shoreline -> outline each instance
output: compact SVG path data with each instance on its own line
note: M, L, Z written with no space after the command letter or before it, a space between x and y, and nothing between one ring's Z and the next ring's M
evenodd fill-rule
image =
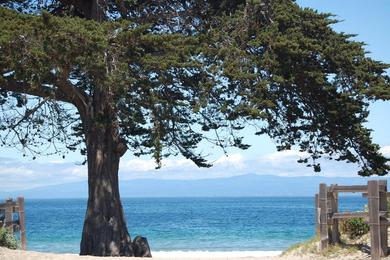
M156 251L151 258L120 257L119 259L123 260L128 259L128 260L135 259L146 259L165 260L169 259L174 260L194 260L199 259L204 260L208 259L219 260L264 260L268 259L283 260L307 260L313 258L302 256L281 256L282 251L228 251L224 252L196 251ZM31 251L13 250L1 247L0 248L0 260L74 260L101 260L103 257L84 256L80 256L76 254L67 254L45 253ZM104 257L104 259L118 259L118 257Z
M186 258L190 256L194 258L200 259L215 258L221 258L225 259L230 258L245 258L270 257L282 256L283 251L261 250L246 250L238 251L240 250L228 251L219 251L197 250L177 250L167 251L161 250L163 251L152 251L152 258L166 258L171 259L177 257L181 257ZM68 252L52 252L48 251L22 250L19 249L15 250L10 251L31 252L40 254L61 255L80 256L76 253ZM0 247L0 257L2 251L10 250L9 249Z
M276 256L282 254L288 248L284 249L241 249L243 250L237 249L228 250L222 249L211 250L208 248L206 249L172 249L174 250L166 249L157 249L155 250L151 249L152 254L157 256L174 255L188 254L200 256L205 255L218 255L222 256L229 255L250 257L255 256ZM32 247L27 246L27 251L32 252L44 253L59 254L65 254L78 255L80 250L74 251L76 250L71 249L67 251L65 250L57 251L49 245L47 247L39 246L39 248L35 245ZM57 247L54 248L58 249Z
M310 253L286 254L288 255L281 254L281 251L233 251L219 252L197 251L159 251L154 253L152 258L120 257L106 257L84 256L80 256L76 254L66 254L46 253L31 251L13 250L1 247L0 248L0 260L100 260L104 259L113 260L126 260L141 259L148 260L146 259L157 260L314 260L312 259L321 260L331 259L338 260L342 259L345 260L363 260L371 259L370 256L360 253L337 254L325 256Z
M284 251L209 251L198 250L194 251L156 251L151 253L154 258L168 258L170 259L176 257L181 257L185 258L189 256L199 259L210 258L222 258L226 259L227 258L252 258L261 257L280 256Z

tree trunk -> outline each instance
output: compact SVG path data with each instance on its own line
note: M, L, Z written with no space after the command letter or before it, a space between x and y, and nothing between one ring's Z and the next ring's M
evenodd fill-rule
M88 170L88 183L89 193L87 209L85 218L80 247L80 255L111 256L133 256L133 251L130 237L127 228L119 193L118 176L118 170L120 158L124 153L123 147L123 143L119 142L112 123L108 122L107 118L111 118L113 116L104 113L106 117L103 116L105 122L96 122L96 120L90 119L88 125L86 135Z

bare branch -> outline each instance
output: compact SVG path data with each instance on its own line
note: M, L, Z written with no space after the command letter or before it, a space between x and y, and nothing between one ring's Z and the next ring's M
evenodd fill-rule
M88 97L85 93L71 85L66 79L58 80L55 81L55 85L57 88L48 87L43 85L35 87L28 83L16 80L12 78L6 78L2 77L4 78L0 78L0 90L2 89L8 91L36 96L44 98L52 99L63 102L70 103L76 106L81 115L85 115Z
M11 128L15 129L14 128L16 127L25 120L32 115L41 107L49 100L49 97L47 97L36 105L33 109L29 110L27 110L24 116L15 124L11 125Z

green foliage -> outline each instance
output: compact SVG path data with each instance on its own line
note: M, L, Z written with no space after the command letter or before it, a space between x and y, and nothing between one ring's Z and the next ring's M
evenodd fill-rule
M137 156L151 154L160 166L162 158L179 153L201 166L210 166L202 154L196 151L201 141L206 140L224 149L231 146L246 149L250 146L243 143L241 129L254 124L259 135L266 134L275 140L279 151L297 147L311 156L300 160L318 172L322 169L317 159L324 157L360 164L360 175L385 175L390 169L387 159L379 153L379 146L372 142L371 130L366 128L369 99L387 99L390 87L389 77L385 73L389 65L367 58L363 43L353 41L350 35L335 32L330 26L336 22L331 15L301 8L293 1L282 0L272 1L205 1L188 1L168 0L152 3L145 1L105 1L104 9L95 13L80 1L69 7L62 0L28 5L28 1L5 1L0 9L0 79L0 100L6 119L0 122L0 130L13 132L12 137L6 133L2 141L14 147L19 140L23 149L36 143L36 135L53 143L58 136L63 136L59 143L78 137L67 149L73 149L84 141L83 130L78 117L83 114L83 105L88 112L98 110L91 119L97 128L102 129L117 126L115 130ZM30 91L50 88L50 94L40 93L42 98L49 98L54 109L40 109L41 113L33 113L26 119L24 115L34 111L33 102L24 102L26 91L10 96L6 92L15 81L30 85ZM58 119L48 127L33 118L39 114L41 119L45 110L47 119L58 113ZM58 101L74 104L78 111L69 117L68 109L58 109ZM71 124L71 130L61 131L62 135L45 133L40 129L63 129ZM15 132L13 123L18 115L22 122ZM73 91L64 91L64 83L73 86ZM76 97L83 96L83 102L75 102Z
M52 71L57 68L59 73L66 73L66 69L70 70L72 65L77 64L81 69L93 71L97 74L102 73L105 69L103 55L103 51L107 46L107 40L105 26L89 20L74 18L61 18L45 13L41 16L21 15L9 10L0 8L0 30L3 32L0 36L0 54L2 58L0 62L0 68L8 67L12 67L15 71L16 78L27 80L37 86L52 79L53 78Z
M361 168L360 175L366 176L374 174L385 175L389 169L386 158L379 154L379 146L372 143L371 130L364 128L363 125L368 115L367 91L376 86L382 86L389 91L389 82L384 70L389 66L366 57L362 43L351 41L351 36L334 32L330 26L336 22L330 14L321 14L309 9L301 9L291 1L274 1L269 5L257 5L246 9L244 13L236 12L235 16L221 18L218 30L212 32L209 46L216 46L208 50L223 61L223 74L229 81L232 89L239 90L235 98L244 96L247 101L239 106L240 111L232 110L234 115L263 120L265 125L258 134L266 133L277 141L278 149L283 150L296 146L312 155L311 163L305 159L299 162L306 162L318 172L321 168L316 159L328 155L334 159L360 163ZM221 42L230 42L225 47L221 49Z
M11 232L10 233L7 229L0 227L0 247L5 247L11 249L16 249L20 246L18 246L18 242Z
M363 218L350 218L352 219L343 220L340 224L340 231L345 234L348 235L350 239L355 239L360 237L369 232L369 226L365 221Z

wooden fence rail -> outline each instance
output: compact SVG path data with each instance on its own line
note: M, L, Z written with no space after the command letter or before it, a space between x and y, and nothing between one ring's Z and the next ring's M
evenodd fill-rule
M316 230L320 237L320 249L323 250L327 248L329 244L334 244L339 243L340 237L338 227L338 221L341 219L347 219L359 217L365 218L368 222L370 228L371 246L371 258L374 260L380 259L380 256L388 256L388 236L387 229L390 224L387 218L388 209L387 208L387 198L390 194L387 191L387 180L382 180L378 181L368 181L368 185L356 185L346 186L319 184L319 193L315 195L315 202ZM338 192L361 192L363 196L368 198L368 212L338 212Z
M11 232L13 232L18 229L20 233L20 237L22 250L26 250L26 246L27 242L25 230L25 220L24 201L24 197L18 197L16 202L11 199L7 199L4 203L0 203L0 214L2 211L4 215L3 219L0 219L0 227L4 227ZM14 213L18 213L18 219L16 220L13 219Z

